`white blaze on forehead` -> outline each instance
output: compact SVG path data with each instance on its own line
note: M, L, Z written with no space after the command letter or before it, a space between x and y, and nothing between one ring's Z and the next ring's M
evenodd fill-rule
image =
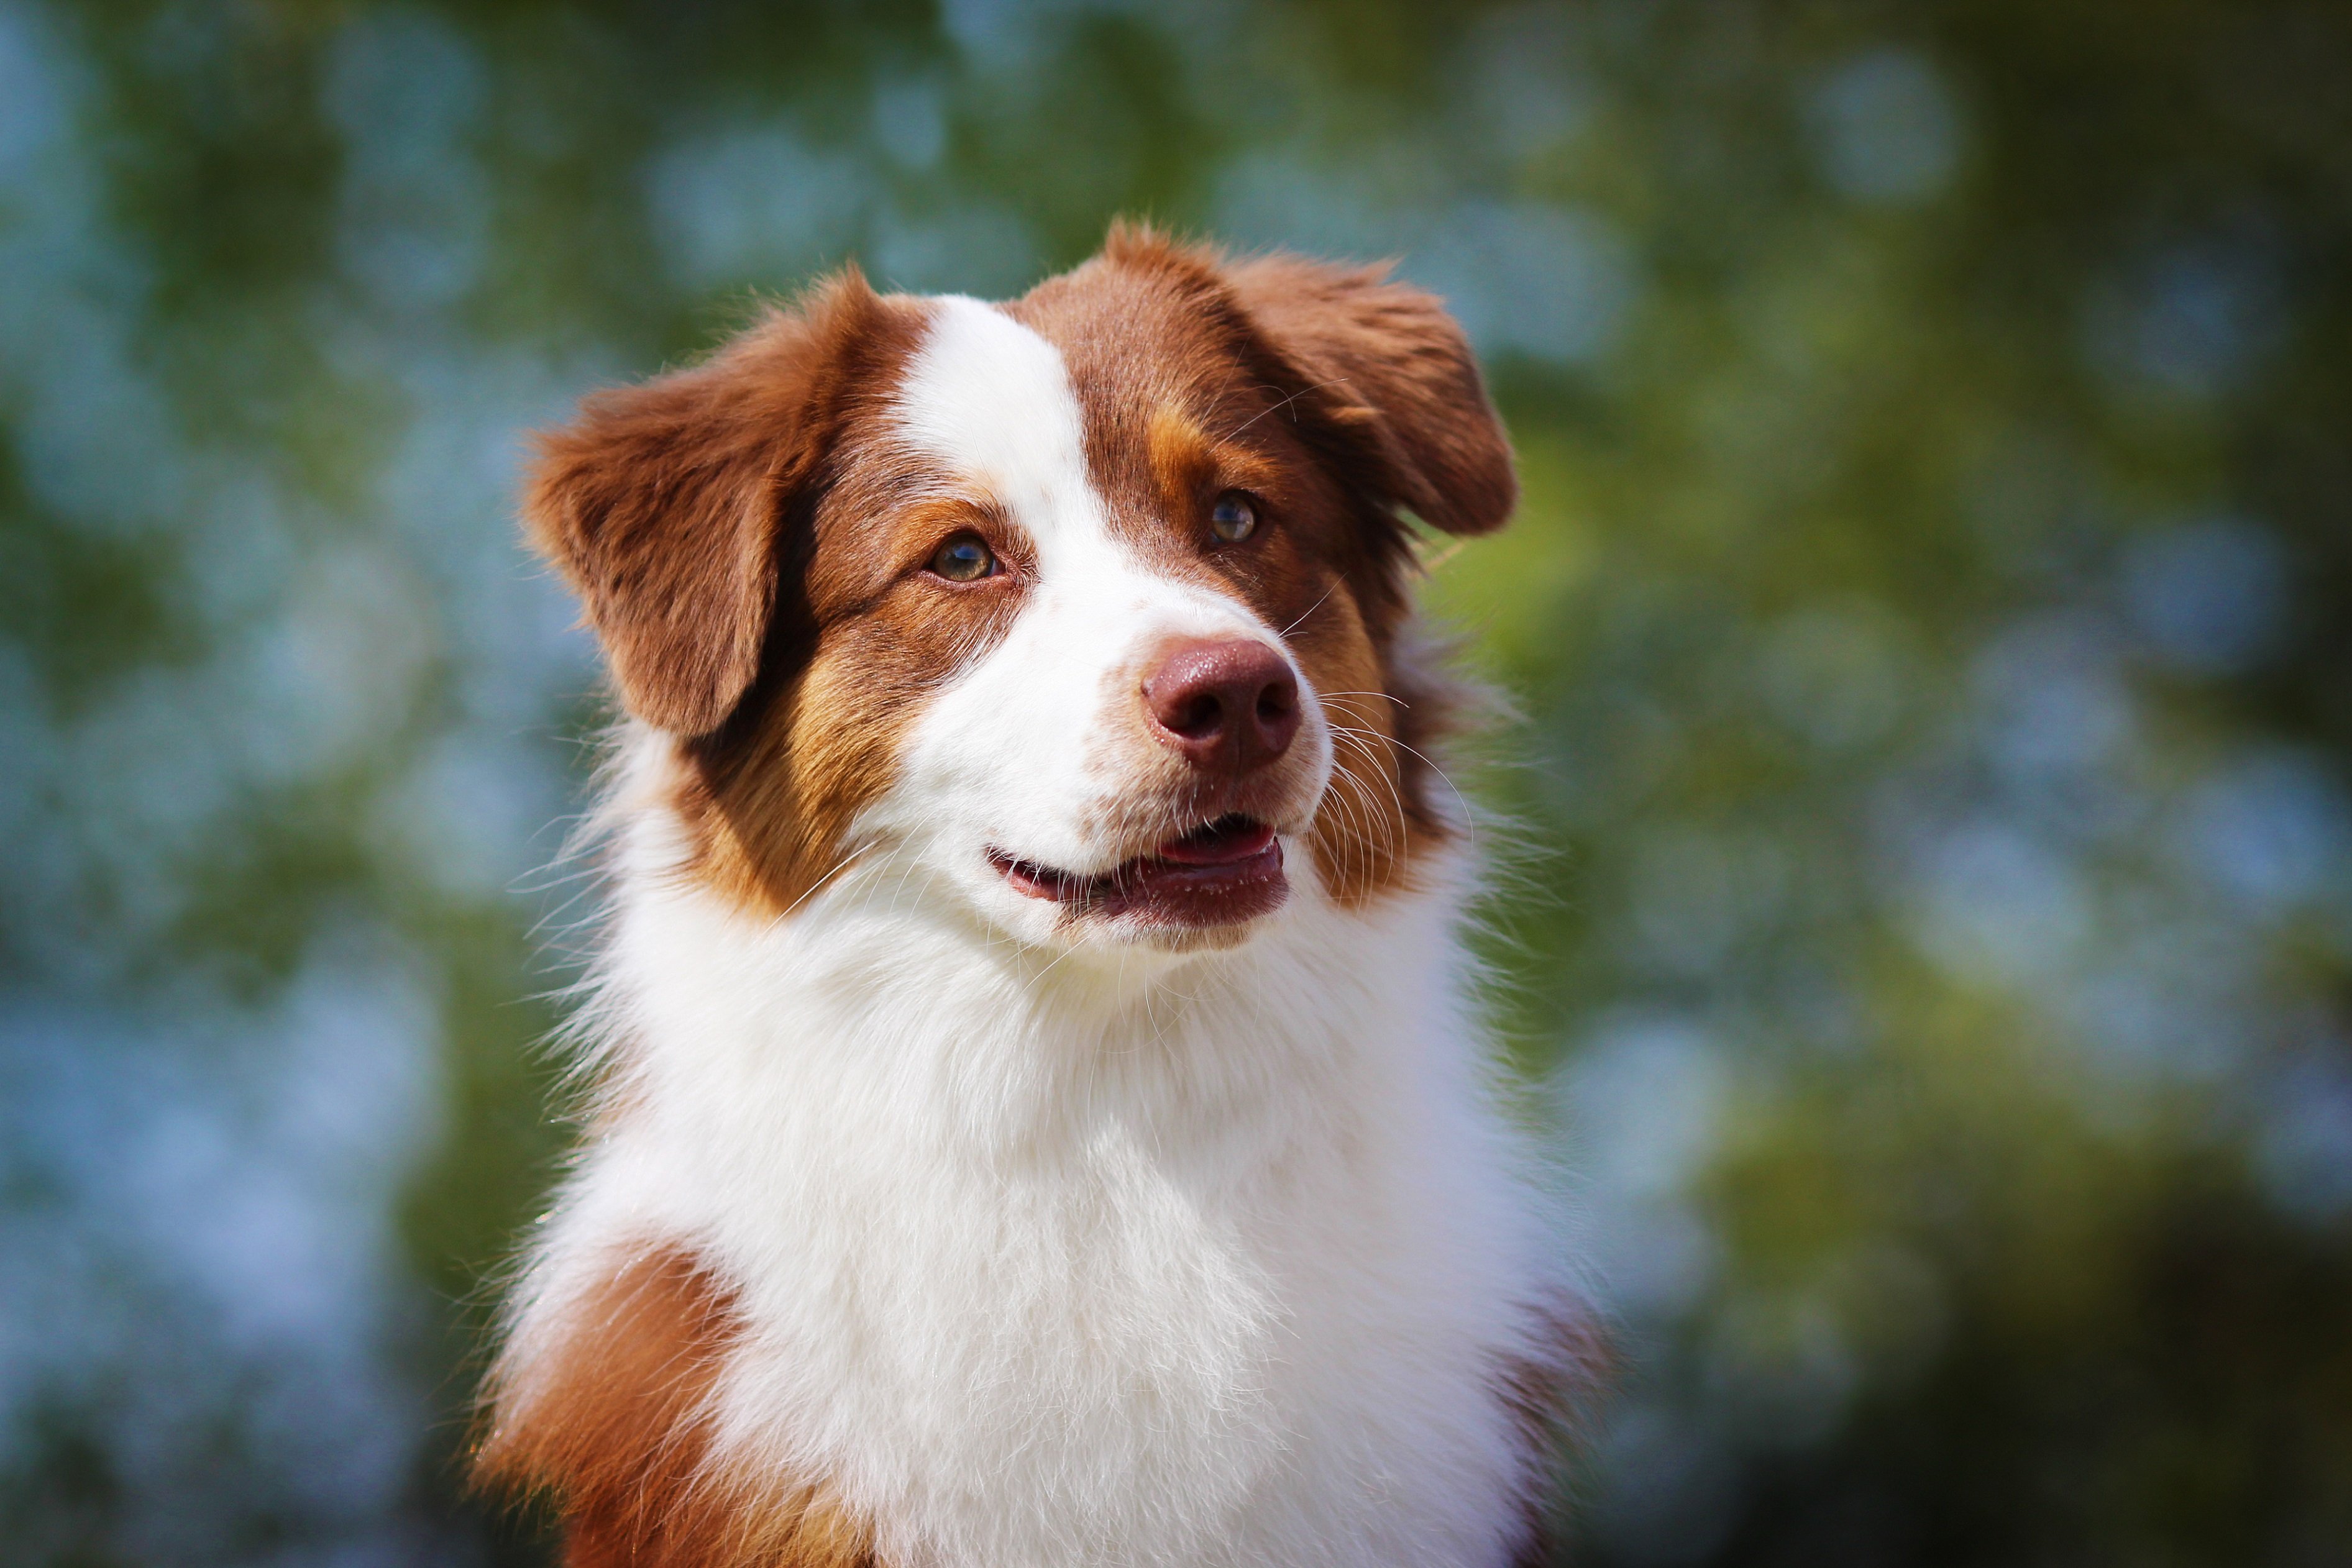
M1008 890L981 849L1092 875L1132 857L1139 847L1115 834L1129 789L1160 788L1162 755L1139 721L1142 662L1155 648L1177 640L1249 636L1281 644L1238 594L1174 576L1113 534L1110 509L1088 473L1083 412L1060 350L1033 329L976 299L937 298L925 340L908 368L894 408L899 439L934 459L960 484L996 502L1034 546L1036 570L1003 637L936 693L906 745L898 782L868 813L868 822L945 844L943 859L1019 924L1050 928L1055 912Z
M993 308L967 297L938 298L926 340L907 372L897 404L902 432L908 443L943 461L957 475L985 488L1035 537L1042 551L1051 553L1073 530L1099 531L1103 510L1087 480L1082 413L1059 350L1040 335Z

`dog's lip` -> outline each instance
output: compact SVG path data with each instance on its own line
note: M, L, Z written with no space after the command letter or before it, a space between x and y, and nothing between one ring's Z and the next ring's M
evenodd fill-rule
M1116 915L1162 907L1175 924L1213 924L1223 903L1250 905L1234 915L1244 919L1277 903L1284 887L1282 846L1273 825L1236 812L1208 822L1100 873L1069 873L992 848L988 858L1008 883L1023 894L1093 914Z

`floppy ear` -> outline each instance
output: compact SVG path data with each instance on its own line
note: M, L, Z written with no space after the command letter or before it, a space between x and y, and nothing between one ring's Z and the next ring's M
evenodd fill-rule
M786 521L816 479L838 423L842 401L889 319L889 308L853 269L816 288L793 310L774 310L705 363L635 386L591 395L573 424L543 435L524 505L529 537L577 592L628 711L650 724L686 737L703 736L724 723L758 675L775 606Z
M1517 486L1509 446L1463 332L1434 295L1386 279L1387 267L1349 267L1279 254L1227 265L1223 280L1265 340L1296 366L1324 417L1349 433L1372 461L1374 486L1390 504L1408 508L1435 528L1455 534L1480 534L1502 527L1517 504Z

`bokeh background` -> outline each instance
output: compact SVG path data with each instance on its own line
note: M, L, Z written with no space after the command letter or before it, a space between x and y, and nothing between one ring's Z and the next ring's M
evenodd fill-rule
M1528 500L1515 530L1437 560L1429 597L1521 713L1461 779L1511 822L1488 936L1500 1031L1578 1208L1588 1274L1616 1324L1624 1373L1574 1472L1586 1564L2345 1564L2352 1552L2352 9L2328 0L1612 0L1516 6L971 0L887 4L0 0L0 1563L51 1565L538 1563L539 1527L466 1502L454 1469L486 1278L547 1188L562 1141L542 1039L578 882L555 862L600 709L590 651L510 523L521 438L592 385L676 362L822 269L853 256L889 285L1003 295L1087 254L1118 212L1249 245L1379 257L1449 298L1483 350L1523 458Z

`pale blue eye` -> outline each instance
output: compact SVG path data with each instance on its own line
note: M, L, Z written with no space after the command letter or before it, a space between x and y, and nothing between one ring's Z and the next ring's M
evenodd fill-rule
M1257 515L1250 498L1239 492L1227 492L1217 499L1212 513L1212 530L1219 539L1227 543L1237 543L1247 538L1254 533L1257 524Z

